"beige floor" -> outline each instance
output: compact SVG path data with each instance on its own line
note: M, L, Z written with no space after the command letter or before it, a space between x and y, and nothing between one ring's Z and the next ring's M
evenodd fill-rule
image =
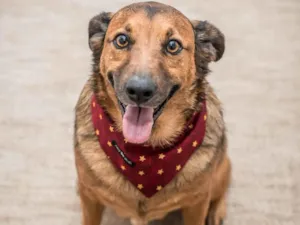
M73 108L81 88L90 73L90 53L87 42L87 24L90 17L103 10L115 10L132 1L126 0L48 0L0 0L0 7L0 225L80 225L80 211L78 199L75 193L75 174L72 147ZM294 0L189 0L170 0L165 2L172 4L192 18L211 20L227 35L227 48L224 58L218 63L212 66L213 72L209 79L213 84L224 105L230 144L230 153L233 163L233 182L230 194L228 219L225 224L238 225L300 225L300 29L300 0ZM111 213L106 213L104 225L125 224ZM164 224L179 224L178 219L170 217Z

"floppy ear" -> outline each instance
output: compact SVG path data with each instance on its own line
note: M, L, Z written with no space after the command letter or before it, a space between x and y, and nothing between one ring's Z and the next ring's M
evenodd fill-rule
M90 20L88 29L89 39L89 43L90 49L94 52L101 49L102 47L105 36L108 26L113 14L109 12L104 12L97 15Z
M225 40L224 36L220 30L213 25L206 21L191 21L192 24L195 32L195 36L196 56L200 57L207 62L216 61L218 61L222 56L224 52L225 48Z

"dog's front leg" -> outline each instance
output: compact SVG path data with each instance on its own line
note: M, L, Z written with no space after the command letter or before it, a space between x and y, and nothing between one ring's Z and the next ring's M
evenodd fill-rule
M200 202L195 205L185 208L184 207L182 211L183 215L184 225L203 225L205 224L206 216L207 216L210 202L210 195L205 196Z
M101 220L104 207L103 205L95 200L93 200L87 196L85 194L82 190L79 190L80 198L81 202L82 214L82 225L100 225Z

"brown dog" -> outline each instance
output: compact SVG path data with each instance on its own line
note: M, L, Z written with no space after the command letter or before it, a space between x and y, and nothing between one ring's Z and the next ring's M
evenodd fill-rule
M173 7L154 2L131 4L116 13L102 13L91 19L89 26L89 45L93 52L93 74L84 87L76 107L75 138L75 155L78 174L78 185L83 215L83 225L99 225L104 206L113 208L120 216L129 218L134 225L146 225L150 220L163 218L167 213L181 208L185 225L220 225L226 215L226 204L225 197L230 178L230 163L226 152L227 144L225 125L223 120L221 104L206 79L208 64L221 58L225 48L223 34L213 25L205 21L191 21ZM156 194L146 192L146 186L141 184L134 185L135 180L130 178L131 174L125 174L134 170L135 165L128 156L130 149L124 150L119 143L107 141L113 135L125 135L123 146L129 142L139 146L138 151L140 155L136 162L147 162L148 155L160 150L159 159L163 160L169 149L176 148L180 137L190 138L185 128L194 115L199 115L199 128L204 127L202 143L194 141L187 151L194 151L183 164L176 165L176 176L170 169L171 179L166 186L156 186ZM104 115L111 124L106 133L97 129L98 120L102 120ZM99 114L100 119L95 117L92 109L97 107L103 111L105 115ZM111 159L109 151L122 163L121 168L117 168L115 158ZM171 158L177 155L173 154L168 163L163 164L167 171L173 162ZM138 175L146 177L145 171L138 170ZM154 183L158 180L150 178L146 182ZM201 134L194 131L189 131L200 138ZM178 148L176 153L181 154L184 149ZM163 175L164 170L160 169L156 174ZM154 158L151 162L160 162ZM157 164L148 164L155 168Z

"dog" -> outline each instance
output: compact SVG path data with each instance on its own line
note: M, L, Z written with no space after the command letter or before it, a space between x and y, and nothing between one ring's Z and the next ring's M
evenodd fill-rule
M89 45L93 56L92 75L87 81L80 95L75 111L74 152L78 178L78 191L81 202L83 225L100 225L103 209L107 207L112 208L121 217L130 218L132 225L146 225L149 221L164 218L169 212L181 209L184 225L221 225L226 214L226 197L231 175L231 166L227 151L226 127L224 122L221 103L205 77L210 71L208 67L209 63L221 59L225 49L225 38L219 29L207 21L191 21L173 7L156 2L133 3L114 13L103 12L91 19L88 27Z

